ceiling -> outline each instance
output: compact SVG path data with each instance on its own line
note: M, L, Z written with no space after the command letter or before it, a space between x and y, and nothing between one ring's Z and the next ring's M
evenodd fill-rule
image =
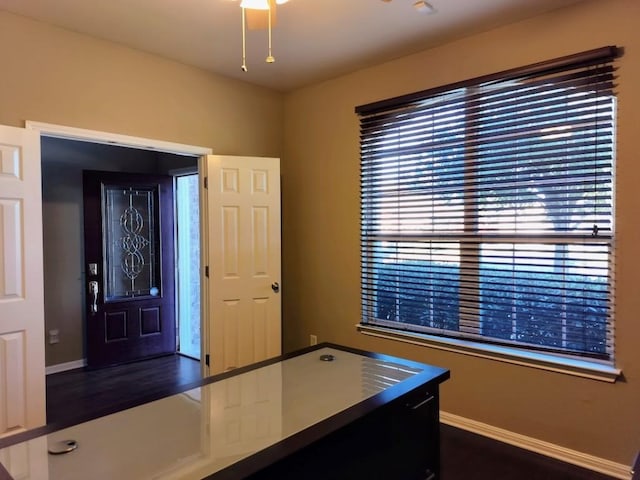
M273 31L273 64L266 64L268 38L266 30L250 30L247 34L247 72L241 71L242 57L241 9L237 0L0 0L0 9L156 54L230 77L282 91L287 91L422 50L461 37L533 16L584 0L431 0L436 13L426 14L418 12L413 6L414 0L293 0L277 7L277 24Z

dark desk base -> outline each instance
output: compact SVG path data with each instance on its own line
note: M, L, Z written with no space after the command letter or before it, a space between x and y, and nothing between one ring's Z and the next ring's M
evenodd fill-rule
M438 390L423 388L398 398L356 421L250 476L249 480L360 480L434 480L439 478L440 463L439 420Z

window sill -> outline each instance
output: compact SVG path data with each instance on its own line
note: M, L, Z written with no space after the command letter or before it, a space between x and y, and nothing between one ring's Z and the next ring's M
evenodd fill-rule
M622 373L620 369L594 361L580 360L560 356L521 350L502 346L483 344L466 340L447 338L412 332L406 332L384 327L359 324L357 326L358 331L364 334L423 346L488 359L560 373L611 383L615 383Z

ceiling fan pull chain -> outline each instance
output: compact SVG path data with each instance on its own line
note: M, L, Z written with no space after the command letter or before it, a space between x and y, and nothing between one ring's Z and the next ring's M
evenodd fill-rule
M242 16L242 62L241 69L243 72L247 72L246 59L246 25L245 8L241 8Z
M272 10L275 6L274 2L270 0L269 4L268 17L268 55L266 59L266 63L274 63L275 59L272 55Z

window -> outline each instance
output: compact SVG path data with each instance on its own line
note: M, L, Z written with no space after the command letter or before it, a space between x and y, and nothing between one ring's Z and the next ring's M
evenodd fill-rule
M200 328L201 324L200 305L200 234L199 177L196 169L188 173L184 172L175 175L177 238L177 286L179 345L180 354L199 360L201 356L201 335Z
M596 50L356 108L361 120L361 258L362 324L503 345L529 351L538 350L581 358L613 361L613 178L615 135L614 61L619 52L615 46Z

